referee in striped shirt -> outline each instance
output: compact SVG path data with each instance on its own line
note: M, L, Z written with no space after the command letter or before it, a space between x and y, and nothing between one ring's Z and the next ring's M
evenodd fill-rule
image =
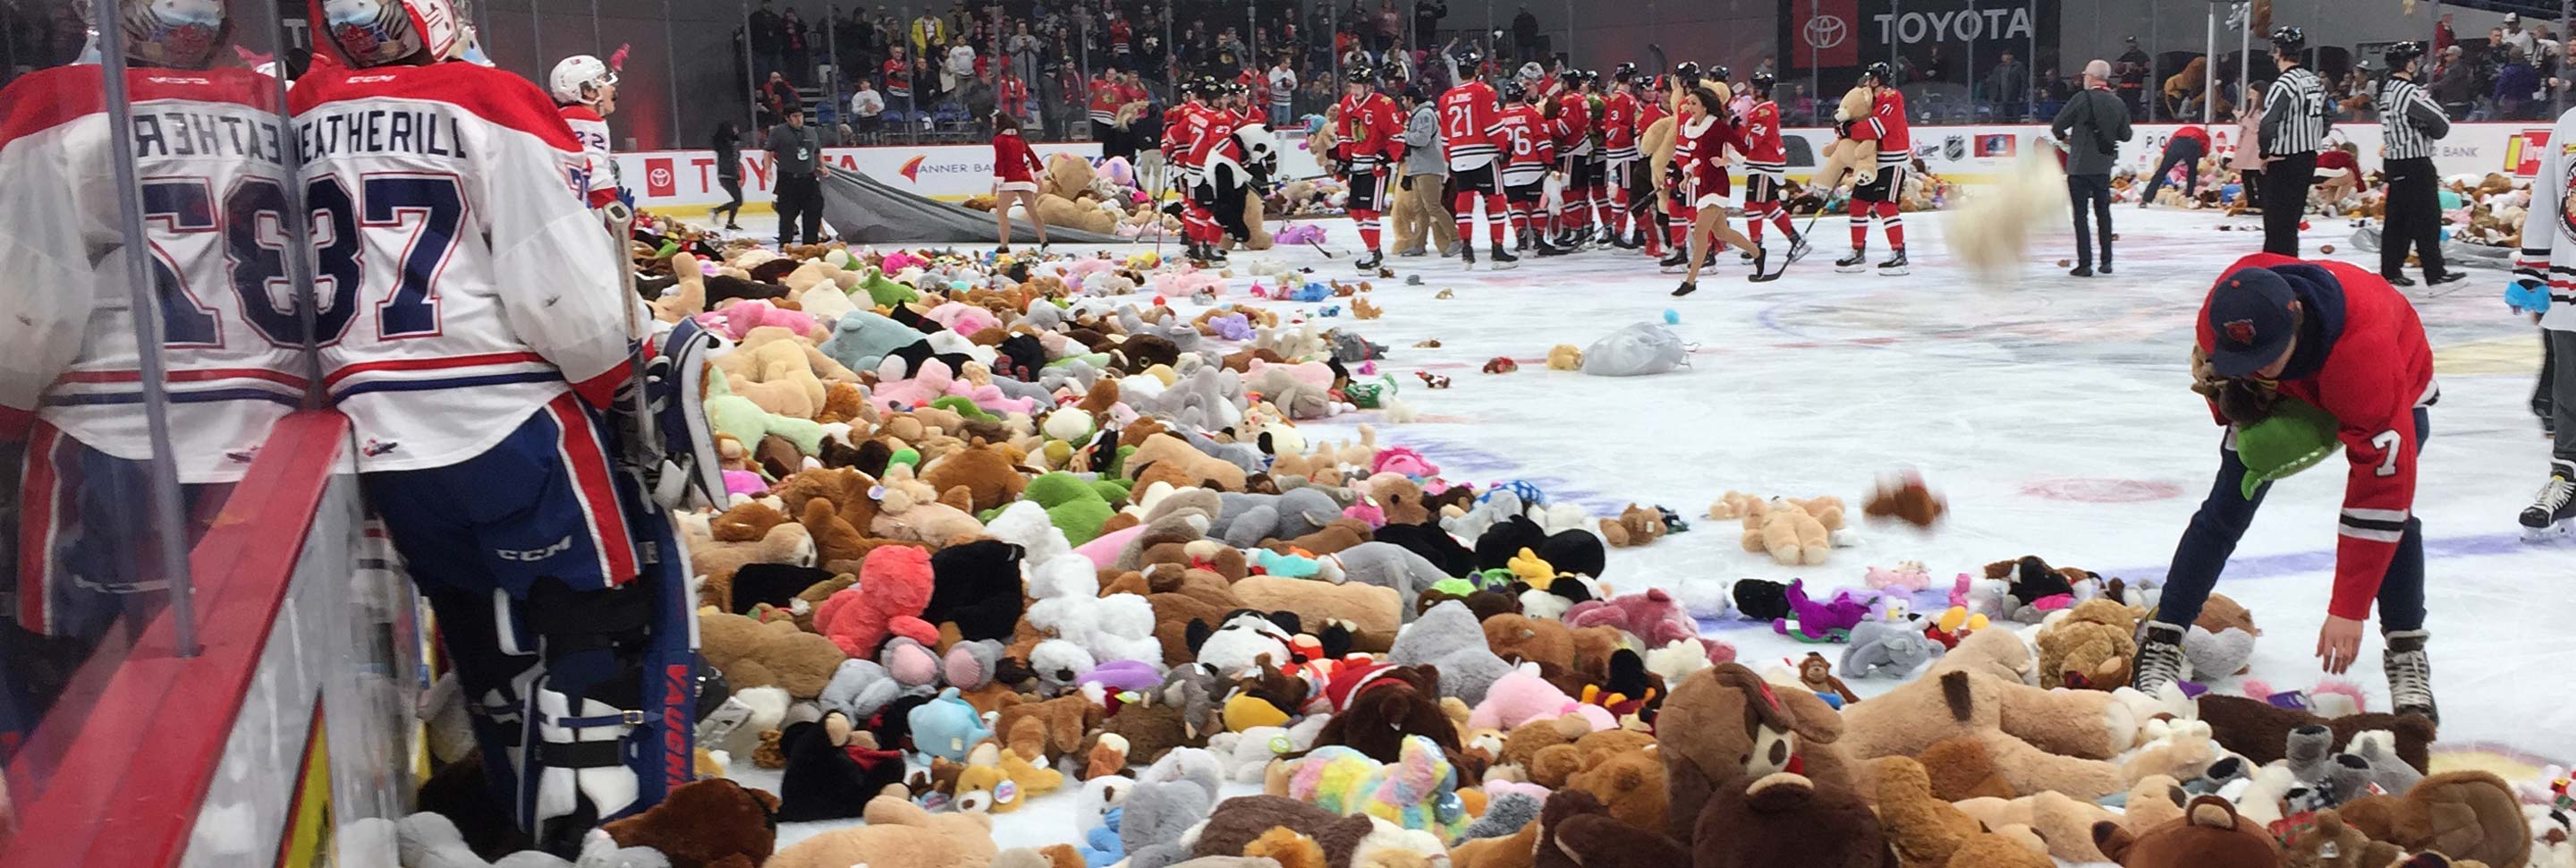
M2380 275L2396 287L2415 285L2402 272L2410 246L2420 256L2426 285L2436 285L2462 279L2466 274L2446 271L2440 250L2438 186L2432 158L2433 142L2447 135L2450 121L2437 102L2414 80L2427 45L2412 40L2391 46L2383 54L2392 73L2378 96L2377 107L2383 124L2385 177L2388 189L2383 230Z
M2260 129L2262 153L2272 160L2264 167L2262 200L2265 252L2294 257L2299 255L2298 234L2325 129L2327 100L2319 77L2301 63L2305 35L2299 27L2285 25L2275 29L2270 36L2271 49L2280 72L2268 88Z

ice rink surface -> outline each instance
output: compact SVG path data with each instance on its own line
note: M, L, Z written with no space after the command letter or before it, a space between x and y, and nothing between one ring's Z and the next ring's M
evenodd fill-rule
M1525 255L1518 269L1462 271L1453 259L1387 258L1397 279L1372 279L1380 321L1352 321L1346 298L1307 306L1250 299L1245 264L1263 256L1314 268L1316 277L1357 279L1349 264L1359 243L1348 221L1327 221L1329 261L1318 250L1237 253L1227 301L1277 306L1285 317L1340 303L1343 317L1325 323L1388 345L1388 370L1421 419L1405 426L1379 424L1379 442L1416 447L1458 482L1530 481L1601 516L1629 504L1664 504L1696 523L1644 549L1612 550L1605 580L1623 592L1655 585L1703 595L1741 577L1806 580L1811 592L1859 586L1868 566L1923 561L1943 591L1951 577L1992 561L2032 555L2132 580L2163 574L2182 527L2211 485L2221 431L2187 387L2192 322L2211 280L2261 243L2252 218L2118 206L2118 275L2077 280L2054 263L2073 254L2063 229L2035 237L2023 278L2010 285L1975 282L1951 260L1943 245L1944 214L1914 214L1908 220L1913 274L1833 274L1831 262L1848 247L1847 222L1838 214L1815 223L1815 252L1779 281L1758 285L1731 258L1685 300L1667 296L1678 280L1633 251L1602 250L1540 261ZM2540 354L2534 326L2507 312L2499 298L2506 274L2472 269L2470 280L2410 290L2437 356L2442 393L2423 455L2415 510L2425 529L2436 692L2444 714L2439 750L2487 749L2555 761L2576 757L2576 699L2555 689L2576 668L2576 652L2551 640L2558 620L2576 614L2576 545L2520 542L2515 522L2546 470L2547 445L2527 407ZM2312 649L2330 588L2345 464L2337 459L2275 486L2217 589L2250 607L2263 632L2250 674L2282 690L2313 686L2321 674ZM1837 494L1852 504L1858 542L1818 568L1780 566L1743 550L1737 522L1703 519L1709 504L1730 488L1771 497ZM1556 344L1585 346L1627 324L1679 315L1671 328L1694 345L1688 369L1631 380L1549 371L1544 356ZM1857 518L1875 477L1906 468L1919 471L1949 502L1951 513L1932 533ZM1818 649L1774 635L1768 626L1726 619L1703 625L1756 667ZM1068 797L998 819L1004 847L1074 839ZM2377 256L2353 248L2348 221L2317 221L2302 243L2376 270ZM2377 637L2347 676L2368 692L2371 710L2387 710ZM1372 410L1303 425L1310 439L1346 439ZM1522 363L1515 373L1487 375L1483 362L1508 355ZM1454 378L1454 387L1434 392L1415 371ZM781 845L821 824L786 824ZM1854 681L1865 696L1892 682Z

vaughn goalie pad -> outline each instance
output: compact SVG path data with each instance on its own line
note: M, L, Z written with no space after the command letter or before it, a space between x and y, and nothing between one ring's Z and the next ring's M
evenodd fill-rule
M659 340L659 345L644 367L646 396L660 441L656 472L648 474L652 487L650 498L665 510L677 510L693 506L721 506L725 503L722 470L711 425L703 401L701 385L715 354L730 345L722 338L706 330L693 318L684 318Z

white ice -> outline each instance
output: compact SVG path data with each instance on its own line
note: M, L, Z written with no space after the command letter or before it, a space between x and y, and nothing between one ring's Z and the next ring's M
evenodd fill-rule
M2118 207L2118 275L2076 280L2054 263L2073 254L2071 232L2039 233L2019 283L1989 286L1968 278L1943 250L1944 214L1909 214L1912 276L1834 275L1830 262L1847 247L1846 221L1835 215L1814 224L1815 253L1774 284L1748 284L1730 254L1689 299L1666 296L1677 282L1640 255L1614 249L1463 272L1453 260L1388 258L1400 277L1373 280L1381 321L1330 320L1391 347L1385 362L1422 419L1381 428L1381 441L1416 447L1458 481L1528 480L1599 515L1633 502L1664 505L1695 521L1694 530L1640 549L1612 550L1606 579L1620 589L1701 588L1743 577L1805 578L1812 590L1861 585L1865 567L1919 559L1946 589L1948 576L2025 554L2132 580L2160 574L2216 468L2219 430L2186 384L2192 319L2217 272L2261 243L2252 221L2196 212ZM2561 762L2576 755L2576 701L2554 689L2576 661L2550 625L2569 615L2576 545L2521 543L2514 517L2544 478L2547 445L2527 407L2539 356L2533 325L2502 307L2503 271L2472 269L2469 281L2410 291L2436 351L2442 394L2422 460L2415 510L2425 525L2432 648L2446 749L2482 745ZM2280 689L2312 687L2322 673L2312 653L2331 583L2343 465L2333 462L2276 485L2217 589L2249 606L2264 632L2251 673ZM1916 469L1949 501L1951 515L1930 534L1884 523L1860 523L1859 542L1820 567L1790 568L1741 549L1735 523L1701 518L1726 489L1785 496L1839 495L1856 506L1880 473ZM1628 323L1657 320L1677 312L1676 333L1696 346L1687 370L1615 380L1545 369L1552 344L1586 345ZM1238 254L1229 300L1309 313L1320 306L1251 301L1244 263L1268 255L1350 281L1357 238L1348 221L1327 221L1331 261L1312 248ZM1049 796L996 824L1004 847L1075 840L1069 798ZM1732 620L1714 626L1755 666L1817 649ZM2377 255L2353 249L2346 221L2317 220L2302 246L2376 269ZM2375 711L2387 709L2375 632L2348 678L2363 686ZM1339 439L1378 414L1365 411L1309 425L1309 438ZM1516 374L1478 373L1494 355L1520 360ZM834 824L786 824L781 846ZM1454 377L1449 390L1424 389L1417 369ZM1854 684L1865 695L1891 682ZM774 772L743 778L774 785Z

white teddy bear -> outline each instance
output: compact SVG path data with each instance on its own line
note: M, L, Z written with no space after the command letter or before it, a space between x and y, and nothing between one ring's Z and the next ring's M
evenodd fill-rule
M1028 586L1033 600L1025 617L1030 625L1047 631L1088 653L1095 662L1132 661L1159 664L1162 658L1161 643L1154 637L1155 615L1144 597L1133 594L1098 595L1099 585L1091 560L1069 553L1040 562L1031 572Z

